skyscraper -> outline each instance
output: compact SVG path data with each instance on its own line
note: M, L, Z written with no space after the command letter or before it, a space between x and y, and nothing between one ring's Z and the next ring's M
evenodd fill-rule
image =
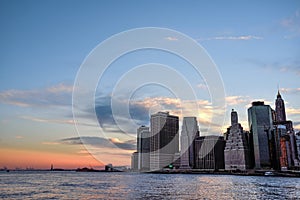
M183 121L181 136L181 157L180 162L181 160L180 168L183 169L190 169L194 167L194 141L196 137L199 137L199 132L198 125L196 117L185 117L184 116Z
M159 170L166 167L174 161L174 154L179 152L179 132L178 134L179 126L179 120L178 116L169 115L169 112L158 112L158 113L151 115L151 126L150 149L150 169L151 171L155 170Z
M138 152L134 152L133 154L132 152L131 159L131 169L135 171L139 170L138 169Z
M271 137L271 132L273 128L272 110L270 106L269 105L265 105L264 102L253 102L251 107L248 110L248 120L250 132L251 140L252 141L253 141L252 147L253 146L254 161L255 167L256 169L265 168L269 168L271 167L270 146L269 142Z
M245 131L243 131L243 127L238 122L238 115L236 111L232 110L231 115L231 125L229 129L228 136L226 142L226 146L224 151L225 163L225 169L228 170L245 170L250 168L250 152L249 148L248 139Z
M284 100L283 100L279 91L278 92L277 97L275 103L275 120L274 124L275 129L275 133L277 141L276 140L277 146L277 157L280 157L280 164L281 168L289 168L293 166L298 166L300 165L297 154L298 154L296 144L296 137L294 132L293 125L292 121L286 120L286 116ZM286 162L282 162L286 160L288 164L283 164ZM287 159L283 159L281 158L286 158Z
M144 171L145 170L149 170L150 168L150 134L149 127L144 126L140 126L137 130L137 143L138 161L138 170Z
M225 144L224 137L220 136L216 136L210 135L212 136L207 136L197 137L195 140L195 169L201 169L214 170L223 169L225 168L224 163L224 152Z
M278 89L278 91L277 98L275 102L275 108L276 116L275 120L278 122L281 122L286 121L285 105L280 93Z

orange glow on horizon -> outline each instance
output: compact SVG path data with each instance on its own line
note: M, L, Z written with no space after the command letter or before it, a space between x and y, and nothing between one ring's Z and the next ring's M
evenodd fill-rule
M103 168L104 164L98 161L89 154L84 155L68 154L62 153L42 152L29 150L25 150L7 149L5 148L0 150L1 151L0 158L0 168L6 167L10 169L20 168L21 169L31 168L38 169L50 169L52 163L54 168L75 169L84 167Z

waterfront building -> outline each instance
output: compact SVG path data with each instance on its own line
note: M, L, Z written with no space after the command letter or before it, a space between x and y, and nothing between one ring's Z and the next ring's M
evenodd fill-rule
M140 126L137 130L137 143L138 161L138 170L142 171L146 171L150 169L150 132L149 127L142 125L144 126Z
M195 169L214 170L224 169L225 168L224 161L224 154L225 142L224 137L220 136L200 136L195 139Z
M181 143L181 151L180 168L183 169L190 169L194 167L194 159L195 161L194 154L194 141L196 137L199 137L199 132L198 125L196 117L184 117L183 120L181 135L180 139Z
M134 152L133 154L132 152L131 159L131 169L135 171L139 170L138 169L138 152Z
M280 169L283 171L287 170L290 166L291 168L291 159L292 161L290 154L291 150L290 145L290 138L288 134L287 133L286 126L282 125L276 125L275 127L276 135L279 136L280 144L280 145L277 151L277 154L279 158Z
M179 120L178 116L174 116L169 114L169 112L158 112L158 113L151 115L151 129L150 134L151 132L150 141L150 171L158 170L162 170L161 169L169 166L174 160L174 155L179 152Z
M279 149L277 144L277 157L280 157L280 167L286 169L284 168L289 168L300 165L298 157L298 154L296 140L296 136L293 128L293 124L292 121L286 120L286 116L285 107L284 101L279 91L278 92L277 97L275 101L275 107L276 105L275 111L276 111L274 123L274 127L277 141L280 141L280 145ZM286 163L282 161L286 159Z
M269 105L265 105L264 102L257 101L259 102L253 102L251 107L248 110L248 120L250 132L250 138L252 150L252 156L254 160L254 166L256 169L267 168L272 168L271 161L270 143L272 135L271 132L273 128L273 113L274 113Z
M238 123L238 115L236 111L232 110L231 115L231 126L229 127L226 142L225 151L224 149L225 169L228 170L245 170L250 168L250 153L247 135L240 123Z
M300 131L295 134L296 143L297 157L298 161L300 161Z

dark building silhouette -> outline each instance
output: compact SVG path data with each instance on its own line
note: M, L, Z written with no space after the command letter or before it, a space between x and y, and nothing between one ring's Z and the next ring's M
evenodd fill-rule
M138 170L143 170L141 171L149 170L150 168L150 132L149 127L144 126L140 126L137 130L137 143L138 161Z
M275 103L275 111L276 111L274 123L274 132L276 140L275 139L276 154L277 164L278 168L282 169L283 170L297 166L299 167L300 163L299 163L297 147L297 143L292 121L286 120L286 116L284 100L283 100L279 91L278 92L277 97Z
M254 162L254 166L256 169L267 168L272 168L271 160L270 143L272 135L271 133L273 126L273 114L272 110L270 106L258 101L259 102L253 102L251 107L248 110L248 120L250 132L250 138L252 150L252 157Z
M286 116L285 107L284 100L283 100L279 91L278 89L278 91L277 98L275 102L275 110L276 114L275 121L277 122L281 122L286 121Z
M195 169L199 169L214 170L223 169L225 168L224 161L224 154L225 142L224 137L220 136L201 136L195 139Z
M151 126L150 149L150 169L151 171L155 170L159 170L165 167L168 167L172 162L173 164L175 154L179 152L179 120L178 116L174 116L169 114L169 112L158 112L158 113L151 115Z

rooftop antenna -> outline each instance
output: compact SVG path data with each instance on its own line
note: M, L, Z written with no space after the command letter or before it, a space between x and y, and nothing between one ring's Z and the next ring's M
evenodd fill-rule
M279 83L277 83L277 88L278 92L277 97L281 95L280 94Z

